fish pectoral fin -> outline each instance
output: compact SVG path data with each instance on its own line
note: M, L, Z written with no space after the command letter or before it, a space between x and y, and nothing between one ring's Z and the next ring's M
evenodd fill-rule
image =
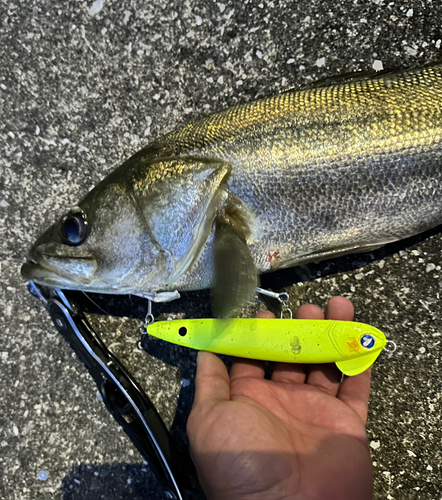
M360 374L366 370L371 367L382 351L382 349L378 349L378 350L356 357L342 361L336 362L336 365L343 374L348 376L352 376Z
M215 312L218 317L225 318L231 316L234 311L255 297L258 281L258 273L246 241L245 233L247 229L238 222L232 223L226 218L221 218L216 222L215 239L215 282L212 292L214 302Z
M178 282L198 258L213 228L213 223L227 196L226 184L232 169L231 164L222 160L206 158L188 157L171 157L152 160L140 182L136 184L133 195L144 218L147 232L158 249L170 253L174 262L172 271L169 276L169 285Z

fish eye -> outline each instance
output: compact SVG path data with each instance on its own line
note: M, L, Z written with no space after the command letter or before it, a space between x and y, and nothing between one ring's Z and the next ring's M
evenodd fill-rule
M87 218L85 213L81 211L76 211L68 214L64 219L61 224L60 232L64 243L72 246L76 246L82 244L86 239L88 235L88 223Z

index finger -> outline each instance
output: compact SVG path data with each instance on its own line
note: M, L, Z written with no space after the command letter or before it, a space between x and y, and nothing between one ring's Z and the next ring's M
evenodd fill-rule
M338 389L337 397L355 411L365 423L367 418L371 379L371 371L370 369L358 375L350 377L345 376ZM327 306L326 318L329 319L352 321L354 314L354 308L351 302L347 299L343 297L333 297L329 302Z
M345 376L340 386L337 397L355 411L363 421L366 424L367 419L371 380L371 368L358 375L349 377Z

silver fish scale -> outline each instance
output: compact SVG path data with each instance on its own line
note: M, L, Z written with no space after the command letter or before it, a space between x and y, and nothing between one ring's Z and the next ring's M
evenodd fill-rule
M442 67L436 66L410 72L291 92L232 108L181 128L161 138L151 146L152 150L172 152L176 155L218 158L232 163L233 169L228 185L229 191L242 199L254 211L256 231L248 242L259 270L264 271L344 253L357 249L374 247L421 232L442 222L442 200L441 194L442 172Z

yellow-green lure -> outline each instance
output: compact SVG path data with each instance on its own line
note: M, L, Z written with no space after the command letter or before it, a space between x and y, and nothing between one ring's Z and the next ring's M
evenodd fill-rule
M351 376L361 373L372 365L384 348L390 353L395 350L395 344L387 339L381 331L367 324L347 321L294 319L245 319L236 318L227 320L213 319L191 319L154 322L147 327L148 334L170 342L194 349L246 358L291 363L336 363L337 367L346 375Z

